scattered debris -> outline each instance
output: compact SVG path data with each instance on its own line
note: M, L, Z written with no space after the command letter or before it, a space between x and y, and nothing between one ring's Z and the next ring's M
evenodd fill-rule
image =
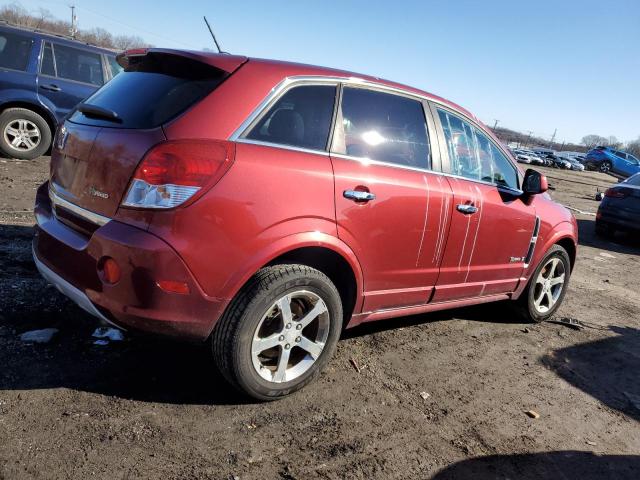
M540 416L540 414L533 410L530 410L525 412L526 415L533 419L538 419Z
M124 338L122 331L114 328L106 327L99 327L94 331L92 335L94 338L107 339L111 341L122 341Z
M595 196L595 200L598 201L599 201L603 200L604 196L604 194L605 193L598 191Z
M565 205L564 204L565 208L566 208L572 211L574 211L580 214L590 216L596 216L596 213L588 212L583 211L576 208Z
M530 333L530 332L529 328L524 327L526 328L522 329L522 332L525 333Z
M351 357L350 360L350 362L353 366L357 372L357 373L361 373L361 369L354 357Z
M421 394L420 395L423 400L428 400L426 399L430 398L430 394L424 391L419 393Z
M586 444L587 444L591 446L596 446L597 444L598 443L588 440L587 439Z
M605 252L600 252L600 256L607 258L613 259L617 258L615 256L609 253Z
M578 320L574 318L570 317L561 317L563 318L547 320L549 323L553 323L565 326L575 330L581 330L584 325Z
M26 332L20 335L20 339L25 342L42 343L48 343L52 338L59 330L55 328L45 328Z

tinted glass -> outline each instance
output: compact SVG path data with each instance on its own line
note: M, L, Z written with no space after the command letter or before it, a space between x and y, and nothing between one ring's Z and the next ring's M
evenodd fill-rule
M620 158L625 159L626 159L626 154L624 152L616 151L613 153Z
M438 110L439 115L445 135L451 166L451 173L471 179L478 180L517 189L518 185L517 170L497 146L481 131L460 118L443 110Z
M351 156L376 160L405 166L421 168L430 168L430 149L426 123L422 103L402 96L356 88L344 88L342 99L342 126L344 137L344 151L338 152Z
M55 76L55 71L52 47L50 43L46 42L44 47L41 66L40 71L43 75Z
M293 88L285 93L268 111L254 127L244 137L249 139L318 150L325 150L327 144L334 106L336 91L336 86L318 85L307 85Z
M108 55L107 54L107 58L108 62L111 72L112 77L114 77L123 70L123 67L118 64L114 56Z
M624 183L625 183L636 186L640 186L640 174L636 174L628 178Z
M54 47L54 53L57 72L57 77L97 85L102 85L104 82L101 59L100 55L79 49L56 44Z
M79 112L75 112L70 119L74 122L99 126L125 128L152 128L162 125L202 99L217 87L225 77L225 73L213 67L178 56L151 53L143 57L132 59L130 65L84 102L114 111L123 122L116 123L98 118L90 118Z
M5 68L24 71L26 70L33 41L30 37L8 32L0 32L0 68Z

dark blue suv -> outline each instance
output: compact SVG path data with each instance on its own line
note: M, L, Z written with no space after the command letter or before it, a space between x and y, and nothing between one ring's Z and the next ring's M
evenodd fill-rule
M115 59L115 52L61 37L0 24L0 152L6 156L21 159L33 159L43 154L49 149L56 126L61 119L76 105L91 94L121 70Z
M586 166L593 168L605 173L611 172L624 177L628 177L640 172L640 161L631 154L614 149L610 147L602 146L597 146L588 152L584 162Z

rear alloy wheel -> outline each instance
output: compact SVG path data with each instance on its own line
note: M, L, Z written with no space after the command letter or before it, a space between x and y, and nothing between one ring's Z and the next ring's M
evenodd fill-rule
M218 367L227 380L246 394L261 400L273 400L298 390L311 381L324 367L334 352L342 326L342 306L339 293L329 278L319 271L303 265L279 265L262 269L236 297L216 326L212 338L213 353Z
M0 114L0 150L5 155L12 158L23 159L34 159L44 154L49 148L51 141L51 131L46 121L38 114L30 110L22 108L8 108Z
M610 161L606 160L600 164L599 170L603 173L608 173L610 172L612 168L612 164Z
M545 256L536 269L532 276L526 289L518 300L521 312L526 320L533 322L541 322L550 318L560 306L564 298L568 285L570 274L570 259L565 249L558 245L554 245Z

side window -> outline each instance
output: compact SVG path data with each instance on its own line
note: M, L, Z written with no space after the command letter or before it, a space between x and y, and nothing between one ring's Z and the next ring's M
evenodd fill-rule
M108 55L107 56L108 64L110 68L111 72L111 76L114 77L123 70L123 67L119 65L114 56Z
M454 115L442 110L438 110L439 117L444 131L451 167L451 173L457 175L476 180L480 180L482 174L476 151L475 139L471 125Z
M52 46L50 42L46 42L44 46L43 54L41 63L40 72L45 75L55 76L55 68L53 54Z
M625 159L626 159L626 154L624 152L616 151L615 150L614 154L620 158Z
M344 141L344 151L337 152L351 156L370 159L399 165L426 169L430 168L430 147L424 110L421 102L406 97L366 89L345 87L342 96L342 124L337 127L343 129Z
M99 54L94 53L71 47L64 46L56 44L54 47L54 54L58 77L101 86L104 82L101 58Z
M517 189L518 185L517 170L497 146L482 132L456 116L442 110L438 110L439 115L445 135L451 166L452 173L469 179L478 180Z
M31 38L27 36L6 32L0 32L0 68L4 68L16 70L25 71L27 67L33 42Z
M336 86L330 85L305 85L292 88L285 93L250 130L243 138L316 150L325 150L327 145L336 95Z

